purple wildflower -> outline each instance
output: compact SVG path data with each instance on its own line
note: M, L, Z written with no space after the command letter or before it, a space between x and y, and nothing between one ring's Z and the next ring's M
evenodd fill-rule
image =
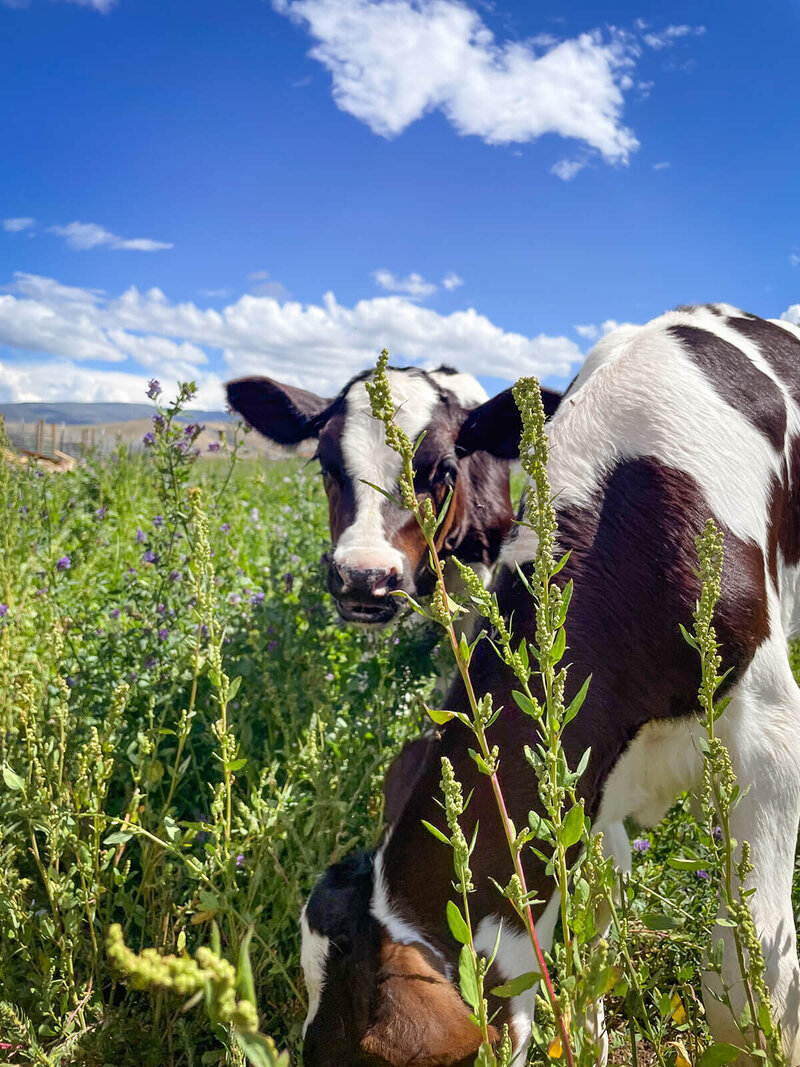
M152 447L155 443L155 434L149 431L144 434L143 439L143 444L147 447Z
M721 840L723 835L722 828L719 826L715 826L712 831L712 836L715 841Z
M278 642L273 640L268 643L268 650L270 651L274 651L278 646Z
M183 401L187 401L193 399L196 394L197 390L196 384L193 381L188 383L181 383L180 392L180 399Z
M56 568L61 571L69 570L71 566L71 559L69 555L65 555L65 556L58 560L56 564Z
M328 672L325 676L325 680L329 682L333 682L335 680L335 676L332 672Z
M181 574L178 570L174 570L170 572L169 578L171 582L176 582L181 580Z
M710 876L708 871L704 869L700 869L695 872L696 876L699 880L709 880Z
M253 594L250 599L253 606L258 606L265 600L265 593L260 591Z
M151 550L147 550L142 557L142 562L146 564L153 564L157 563L159 558L158 554Z
M160 383L157 379L151 379L148 383L148 387L146 395L149 399L154 400L161 394L162 390Z
M145 543L147 539L147 536L144 531L139 527L136 532L135 539L136 543Z
M119 619L121 612L121 608L116 608L111 610L110 615L113 619Z
M226 522L225 522L223 523L222 523L220 528L222 533L226 534L229 532L230 528L230 524Z
M650 849L651 843L648 839L638 838L633 840L633 849L640 853L645 853Z
M158 614L163 616L166 612L166 607L163 603L159 603L156 610Z
M231 594L229 598L229 603L234 606L240 603L242 597L238 594Z
M129 567L126 572L129 576L133 577L137 576L137 569L133 567Z
M132 683L136 682L138 676L135 671L130 671L127 676L128 681Z
M97 519L100 520L104 519L107 512L106 507L102 506L96 510L95 514Z
M153 524L155 527L159 527L163 526L164 522L163 516L157 514L153 519Z
M152 656L147 656L144 665L146 670L152 670L156 666L157 662L156 658Z
M157 415L152 416L152 421L155 427L160 430L164 427L165 423L164 417L160 414L155 414Z
M66 675L65 682L68 688L74 688L77 684L77 680L73 677Z
M235 860L235 864L237 868L241 868L244 864L245 858L244 854L236 854Z
M209 636L209 629L206 623L202 623L200 627L200 633L201 637L205 638Z
M209 443L207 447L208 451L213 453L219 451L220 447L221 447L220 442L215 441L210 443Z
M8 605L4 604L0 604L0 619L6 616L9 610Z
M162 642L166 640L169 634L169 630L167 628L163 628L158 630L158 637Z

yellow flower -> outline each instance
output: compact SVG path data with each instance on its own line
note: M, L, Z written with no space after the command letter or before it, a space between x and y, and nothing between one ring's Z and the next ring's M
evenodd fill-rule
M548 1050L548 1056L552 1059L559 1059L563 1054L563 1050L562 1041L560 1036L556 1036L551 1040Z
M687 1018L685 1009L680 996L676 990L672 996L670 1004L671 1012L671 1016L674 1022L679 1025L685 1022Z

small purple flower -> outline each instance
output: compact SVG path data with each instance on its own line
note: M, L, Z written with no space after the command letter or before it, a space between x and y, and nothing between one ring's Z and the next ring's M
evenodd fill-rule
M160 430L164 427L165 423L164 417L160 414L155 414L157 415L152 416L152 421L155 427Z
M333 682L335 680L335 676L332 672L328 672L325 676L325 680L329 682Z
M77 684L77 680L73 677L66 675L65 682L68 688L74 688Z
M143 439L143 444L147 447L152 447L155 443L155 434L149 431L144 434Z
M242 597L238 594L231 594L229 598L229 603L234 606L240 603Z
M138 572L137 573L137 569L133 567L129 567L126 572L130 577L136 577Z
M273 640L268 643L268 650L270 651L274 651L278 646L278 642Z
M214 453L218 451L221 447L220 442L215 441L208 444L207 449L210 452Z
M225 522L223 523L222 523L220 528L222 533L225 534L229 533L230 528L230 524L226 522Z
M178 570L174 570L170 572L169 578L171 582L176 582L181 580L181 574Z
M107 510L104 506L97 509L95 513L97 520L103 520L107 514Z
M146 670L152 670L156 666L157 662L156 658L152 656L147 656L144 665Z
M150 550L148 550L143 554L142 559L143 563L148 564L156 564L159 558L158 554Z
M400 644L400 637L395 636L393 639L393 643L395 646Z
M128 672L127 678L129 682L134 683L136 682L138 676L135 671Z
M237 854L235 858L235 864L237 868L241 868L244 864L245 858L244 854Z
M166 613L166 607L163 603L157 604L157 613L162 616Z
M160 515L156 515L153 519L153 524L155 527L159 527L163 526L164 522L164 518Z
M149 399L154 400L161 394L162 390L160 383L157 379L151 379L148 383L148 387L146 395Z
M140 528L138 528L135 535L135 541L138 543L145 543L147 539L147 536L144 531Z
M640 853L645 853L650 849L651 843L648 839L638 838L633 840L633 849Z
M169 629L163 628L158 630L158 637L162 642L166 640L169 634Z
M708 871L704 869L700 869L695 872L697 879L702 880L709 880L710 876Z
M111 610L110 615L113 619L119 619L121 612L121 608L116 608Z
M250 599L253 606L258 606L263 602L265 598L265 594L259 591L253 594Z
M56 568L61 571L69 570L71 566L71 559L69 555L65 555L65 556L58 560L56 564Z
M200 627L200 633L201 637L206 638L209 636L209 629L206 623L202 623Z
M197 390L196 384L193 381L188 383L181 383L180 394L180 399L183 401L187 401L193 399L196 394Z
M20 514L23 515L27 515L29 510L28 506L23 504L20 508Z
M9 610L8 605L4 604L0 604L0 619L6 616Z
M712 836L715 841L719 841L722 839L723 833L721 826L715 826L712 831Z

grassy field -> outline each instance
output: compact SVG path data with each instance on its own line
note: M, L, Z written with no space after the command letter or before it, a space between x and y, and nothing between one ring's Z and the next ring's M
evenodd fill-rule
M171 989L137 990L111 965L105 943L110 925L120 923L127 946L180 954L212 941L216 927L223 956L236 962L247 937L262 1031L300 1063L298 1044L305 1005L300 973L297 919L303 899L324 867L357 846L374 843L380 831L382 774L402 743L420 730L442 652L432 631L409 620L376 635L342 627L324 590L318 559L327 546L327 513L317 469L300 461L201 464L168 418L164 440L152 454L131 458L123 451L64 475L47 475L7 462L0 471L0 766L0 1063L102 1065L243 1064L226 1028ZM693 1062L704 1036L698 978L701 947L716 910L714 880L686 800L657 832L637 834L634 876L626 892L630 949L637 957L662 1063ZM626 989L610 999L615 1062L631 1062Z

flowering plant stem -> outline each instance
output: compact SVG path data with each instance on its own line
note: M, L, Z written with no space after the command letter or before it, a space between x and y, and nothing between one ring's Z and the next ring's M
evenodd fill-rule
M447 593L443 569L436 541L436 534L445 516L452 497L452 490L437 516L431 497L426 497L421 505L414 490L414 446L403 430L397 425L387 375L388 351L382 350L372 380L365 383L371 400L373 415L384 422L387 443L400 455L403 465L399 481L402 503L414 516L425 538L436 581L431 613L434 620L444 628L467 696L472 718L468 724L479 744L481 761L477 766L488 775L503 828L514 872L509 899L523 922L535 954L560 1037L563 1055L569 1067L574 1067L574 1058L567 1022L559 1004L536 931L516 831L509 814L497 772L499 754L496 749L490 749L486 733L486 725L491 716L491 698L477 699L469 669L473 645L458 637L454 624L456 612Z

